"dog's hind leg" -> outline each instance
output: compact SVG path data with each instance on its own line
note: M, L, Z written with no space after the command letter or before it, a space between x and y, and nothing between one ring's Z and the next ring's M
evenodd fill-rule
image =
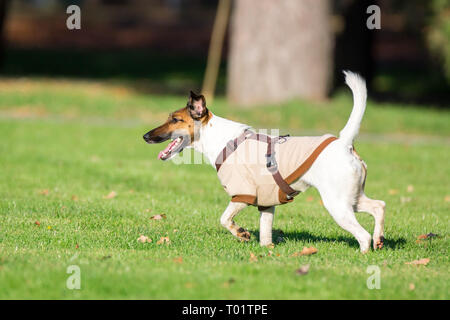
M232 219L243 209L248 206L246 203L238 202L230 202L220 219L221 225L231 232L231 233L242 241L248 241L250 238L250 233L244 229L238 226Z
M384 230L385 208L385 202L380 200L375 200L368 198L362 191L358 200L356 208L358 212L366 212L372 215L375 221L375 225L373 235L373 246L374 250L383 248L384 236Z
M273 205L272 207L264 208L260 208L260 245L263 246L271 245L272 243L272 231L273 223L275 208Z
M362 253L366 253L369 251L371 242L371 235L360 225L355 216L352 206L344 204L338 201L332 201L323 197L322 198L325 206L338 225L344 229L352 234L357 240L360 246L360 250Z

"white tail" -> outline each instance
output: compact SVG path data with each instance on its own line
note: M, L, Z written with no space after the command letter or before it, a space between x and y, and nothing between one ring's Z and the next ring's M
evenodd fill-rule
M353 108L350 116L344 128L340 131L340 135L339 139L346 145L352 146L354 138L358 135L360 126L365 110L366 106L367 92L365 80L357 74L349 71L344 71L346 84L349 86L353 94Z

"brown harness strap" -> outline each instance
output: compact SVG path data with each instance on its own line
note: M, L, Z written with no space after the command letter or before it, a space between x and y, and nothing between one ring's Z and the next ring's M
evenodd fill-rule
M215 164L217 172L218 171L229 155L236 150L241 143L247 139L252 139L263 142L267 143L267 148L266 157L267 161L266 166L268 170L272 175L274 180L279 187L282 192L286 194L288 199L292 199L292 198L300 193L300 192L293 189L290 186L282 177L278 169L278 166L275 159L274 143L278 142L281 139L287 137L285 136L276 137L272 138L263 134L257 134L249 130L245 130L241 135L233 140L229 141L217 158Z

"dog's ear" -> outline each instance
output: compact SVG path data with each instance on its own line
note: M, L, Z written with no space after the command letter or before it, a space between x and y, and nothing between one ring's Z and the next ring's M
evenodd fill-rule
M189 110L191 117L196 120L202 118L208 111L206 105L206 100L204 96L204 95L194 93L193 91L190 91L190 94L187 106Z

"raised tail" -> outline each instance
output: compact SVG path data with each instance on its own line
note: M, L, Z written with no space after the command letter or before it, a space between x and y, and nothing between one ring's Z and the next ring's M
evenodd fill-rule
M352 111L348 121L345 126L340 132L339 140L346 145L351 146L355 137L357 136L364 113L365 112L367 95L366 83L364 79L359 75L349 71L344 71L346 84L349 86L353 94L353 100L354 102Z

